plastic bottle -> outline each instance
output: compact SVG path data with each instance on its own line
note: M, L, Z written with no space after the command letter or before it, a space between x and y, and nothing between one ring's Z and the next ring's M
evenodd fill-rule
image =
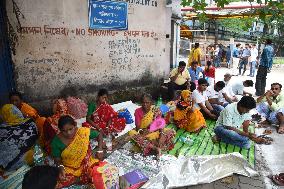
M105 140L107 149L107 151L109 154L112 150L112 135L110 134L108 135L107 136Z
M157 101L157 105L158 107L163 104L163 101L161 95L160 95Z
M193 140L187 136L186 137L182 136L179 138L179 141L185 144L192 144L193 142Z
M34 150L34 154L33 156L34 160L34 164L37 165L42 165L44 164L44 160L43 153L40 146L37 144L35 144Z

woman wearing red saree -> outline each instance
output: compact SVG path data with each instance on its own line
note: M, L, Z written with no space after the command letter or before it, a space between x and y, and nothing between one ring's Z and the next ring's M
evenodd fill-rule
M87 121L93 128L99 131L103 131L105 135L112 133L118 133L124 130L126 123L125 118L120 118L118 117L118 113L114 111L114 110L107 102L108 95L108 91L105 89L100 89L98 93L97 99L95 103L91 102L88 106ZM84 125L87 126L87 124Z
M204 72L205 77L207 80L210 86L215 84L215 67L213 66L211 61L207 61Z

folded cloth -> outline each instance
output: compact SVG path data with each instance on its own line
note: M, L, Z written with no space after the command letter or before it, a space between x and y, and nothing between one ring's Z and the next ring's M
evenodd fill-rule
M125 118L126 122L126 124L132 124L134 121L131 115L131 114L127 108L125 108L118 111L118 117L121 118Z

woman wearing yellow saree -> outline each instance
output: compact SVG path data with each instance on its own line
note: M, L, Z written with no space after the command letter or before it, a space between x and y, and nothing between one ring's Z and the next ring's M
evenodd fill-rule
M171 129L163 128L159 128L153 129L156 131L149 131L150 126L157 117L158 119L160 115L160 111L155 108L156 107L152 105L152 99L151 95L147 94L143 94L141 99L142 103L142 107L136 109L135 114L135 121L136 129L129 132L129 134L131 137L141 149L143 151L144 155L148 155L154 151L155 153L155 151L159 154L161 150L166 151L170 150L174 147L174 143L173 140L175 136L175 131Z
M35 109L31 106L23 101L22 94L18 92L14 91L9 94L10 103L15 105L22 113L24 117L33 119L37 126L40 137L40 141L39 141L42 145L43 135L43 126L45 122L46 118L39 115L36 109Z
M103 155L102 146L102 135L98 132L89 128L82 127L78 128L76 127L76 123L72 117L67 115L61 117L58 122L58 126L60 133L55 136L51 144L52 154L54 157L56 162L62 169L64 173L60 178L57 185L57 188L67 187L76 184L84 184L93 185L97 189L102 189L106 188L106 183L113 183L114 188L118 188L118 173L117 168L108 164L104 162L101 162L97 159L93 158L90 146L90 139L98 138L99 148L97 152L97 156L101 159ZM104 174L107 172L108 174Z
M204 118L202 114L198 109L194 109L190 91L188 90L183 90L181 93L181 98L177 104L177 108L174 112L174 119L176 123L179 128L182 128L190 132L199 132L202 128L206 127L206 123Z

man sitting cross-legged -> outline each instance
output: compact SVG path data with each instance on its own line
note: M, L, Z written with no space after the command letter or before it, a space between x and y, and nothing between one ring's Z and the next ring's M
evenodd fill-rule
M227 105L225 109L221 112L219 117L216 123L216 128L214 129L215 135L213 138L213 142L217 142L221 141L225 143L238 146L241 148L250 149L250 139L258 143L264 143L265 139L261 138L257 138L255 134L250 133L248 130L251 118L250 114L247 113L256 107L256 102L252 97L248 96L244 96L238 103L234 103ZM241 126L243 129L243 131L240 130Z
M265 117L267 122L279 125L278 132L280 134L284 134L284 94L281 92L282 86L280 83L274 83L272 84L271 85L271 89L269 90L263 95L258 98L257 101L259 103L256 108L258 112L261 116Z

